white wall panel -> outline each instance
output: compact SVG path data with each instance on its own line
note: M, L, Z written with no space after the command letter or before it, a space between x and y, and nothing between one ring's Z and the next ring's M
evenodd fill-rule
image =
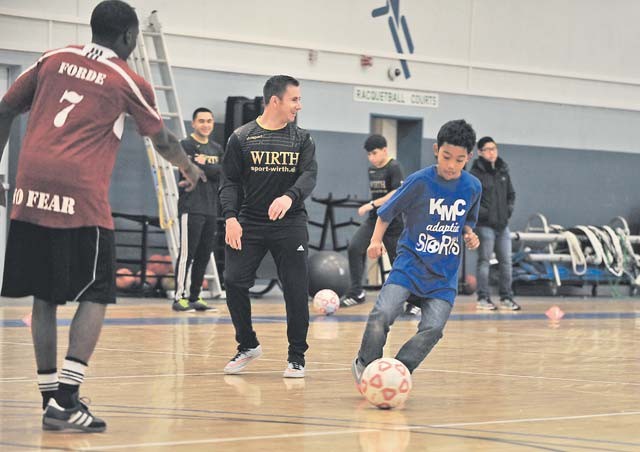
M89 27L85 26L66 23L53 22L51 25L50 42L49 48L58 48L66 46L72 43L86 43L90 41L91 36Z
M605 105L610 108L615 108L636 110L640 109L640 88L635 85L576 79L571 78L534 75L501 71L492 71L475 69L473 73L470 92L481 93L487 96L491 96L525 100L532 99L544 102L572 104L586 106L601 106Z
M14 17L0 17L0 42L3 49L40 52L45 49L49 42L49 23L43 21Z
M401 0L399 14L405 17L415 48L414 55L397 55L388 25L389 15L372 18L372 10L388 3L384 0L266 1L260 0L181 0L131 0L142 18L155 8L159 11L174 66L260 75L285 72L310 80L508 98L633 110L640 110L640 59L634 57L640 47L640 28L636 23L640 13L640 0ZM39 52L71 42L84 43L89 37L87 24L96 0L0 0L0 49ZM412 76L389 81L386 71L402 57L407 59ZM373 55L373 66L367 69L360 67L360 54ZM308 49L318 50L317 60L313 65L308 62Z
M536 70L557 71L581 74L586 77L599 78L639 76L640 62L624 56L640 45L640 28L634 25L640 16L640 2L632 0L535 0L475 0L474 29L472 40L472 53L475 64L496 64L526 67Z
M0 7L18 10L37 12L39 14L70 15L77 16L80 11L79 10L80 5L84 3L90 3L91 5L89 11L92 11L94 5L98 3L97 1L69 0L2 0L0 3Z

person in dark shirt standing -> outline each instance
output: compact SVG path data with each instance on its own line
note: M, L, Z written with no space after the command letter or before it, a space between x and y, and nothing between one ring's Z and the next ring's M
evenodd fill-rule
M252 325L249 289L255 282L256 270L267 252L271 253L276 264L286 303L288 348L288 364L283 376L287 378L302 378L305 374L305 353L308 348L306 339L309 325L308 288L308 244L307 215L304 202L316 185L317 165L315 158L315 145L309 133L293 124L297 114L302 109L299 83L296 79L285 75L277 75L268 79L264 87L265 110L261 116L235 130L228 141L223 160L223 180L220 192L220 198L226 226L226 245L224 279L229 311L236 331L237 353L223 369L226 374L238 374L252 361L262 355L262 349Z
M495 249L499 265L500 281L499 286L500 308L515 311L522 309L513 299L512 282L512 268L511 257L512 247L508 223L513 211L515 200L515 192L506 162L498 156L498 148L493 138L487 136L480 139L477 145L480 156L474 161L470 172L481 181L483 189L476 232L480 238L480 246L478 252L478 293L477 309L486 310L495 310L497 306L490 300L489 285L489 273L491 256Z
M364 144L368 159L371 164L368 171L371 200L359 207L358 212L360 216L368 215L352 237L348 248L349 264L351 283L350 287L340 301L341 307L350 307L364 302L366 297L362 282L367 250L377 219L377 210L392 196L402 183L404 176L400 165L395 159L388 157L387 140L381 135L373 134L368 137ZM389 260L392 264L396 254L396 245L403 228L402 217L396 217L385 232L384 239L385 247L388 253Z
M219 202L218 193L219 178L221 171L220 159L223 152L222 147L209 139L214 127L214 116L208 108L200 107L193 112L192 119L193 134L180 142L193 162L203 170L207 177L207 182L201 183L192 191L187 191L181 188L178 203L178 211L180 219L180 251L176 262L175 277L175 295L172 307L174 311L203 311L216 309L205 302L200 295L205 274L214 246Z

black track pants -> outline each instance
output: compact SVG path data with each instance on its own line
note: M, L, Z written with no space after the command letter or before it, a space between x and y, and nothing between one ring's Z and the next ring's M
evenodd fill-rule
M297 362L304 365L304 354L309 347L306 340L309 324L308 289L308 233L306 225L280 227L243 225L242 250L234 250L227 245L225 255L225 268L224 275L227 303L235 329L238 349L255 348L259 343L252 325L249 290L255 283L256 271L267 252L271 253L276 264L285 299L287 319L288 355L288 362Z
M192 302L198 299L209 259L214 247L216 227L216 216L183 213L180 217L180 252L176 263L175 276L176 286L175 299L189 298Z

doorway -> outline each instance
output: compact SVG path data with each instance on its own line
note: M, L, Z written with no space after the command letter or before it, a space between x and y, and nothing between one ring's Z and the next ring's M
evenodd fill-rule
M371 133L383 135L387 140L389 156L398 160L402 167L406 176L420 169L422 160L423 118L412 118L372 115L371 118Z

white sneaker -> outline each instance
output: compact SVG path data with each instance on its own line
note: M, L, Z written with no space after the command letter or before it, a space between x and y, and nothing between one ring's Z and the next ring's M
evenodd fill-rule
M300 364L296 362L289 362L287 367L284 372L283 377L286 378L305 378L305 367Z
M235 356L227 363L223 370L225 374L236 374L240 372L252 361L258 358L262 355L262 350L261 345L254 348L246 349L239 350Z

